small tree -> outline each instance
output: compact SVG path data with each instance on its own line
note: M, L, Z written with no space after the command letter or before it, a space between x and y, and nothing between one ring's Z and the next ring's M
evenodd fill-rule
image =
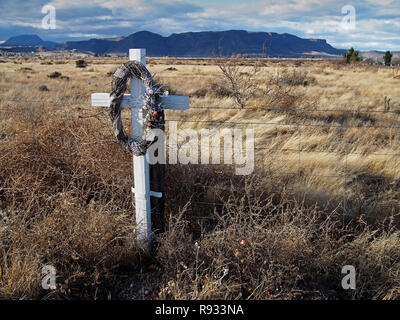
M352 64L359 61L362 61L362 57L359 56L359 51L354 50L353 46L352 48L347 51L344 55L344 57L345 59L348 64Z
M384 58L385 64L386 66L390 66L392 61L393 54L389 51L386 51Z
M236 104L241 108L245 108L256 89L257 80L256 78L260 71L260 67L256 63L252 68L248 68L246 73L245 68L240 67L244 62L242 56L238 55L234 55L230 58L226 59L221 57L217 59L217 64L222 73L221 83L222 87L226 89L231 92Z

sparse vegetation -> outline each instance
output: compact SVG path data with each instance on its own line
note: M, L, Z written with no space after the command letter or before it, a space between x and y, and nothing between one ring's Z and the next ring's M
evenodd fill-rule
M132 168L131 154L121 150L115 142L107 112L73 102L87 100L92 92L109 92L109 78L103 77L124 60L98 59L89 62L95 66L92 73L82 72L67 81L51 81L51 92L44 94L37 89L39 84L48 82L47 76L57 72L56 80L75 71L74 59L54 68L36 61L24 62L23 66L35 70L30 79L16 68L12 59L1 65L0 88L2 92L0 134L0 295L4 299L52 298L65 299L163 299L400 299L400 239L399 235L400 183L397 167L399 138L398 125L400 88L391 68L367 68L359 63L348 67L344 61L301 61L283 60L241 59L229 70L229 61L224 61L227 72L237 85L250 78L253 88L239 88L244 109L240 108L234 88L215 61L210 59L189 60L153 59L148 64L171 93L191 95L191 106L239 107L235 110L223 109L191 109L182 114L176 111L167 111L167 118L175 120L179 116L189 119L257 123L263 121L266 125L254 125L256 145L256 172L245 178L233 175L227 166L167 165L165 192L168 227L159 244L151 254L140 253L134 245L134 209L131 202ZM341 267L354 264L360 284L354 292L341 289ZM41 289L41 267L51 264L57 269L57 290L51 292ZM201 122L182 122L180 128L200 129L209 126ZM170 72L165 68L179 63L178 71ZM44 95L49 102L26 102L43 100ZM63 101L62 108L53 102Z
M304 95L296 87L302 86L305 87L312 84L316 81L314 77L309 76L307 71L294 68L290 69L277 69L272 73L263 72L264 79L260 79L260 67L257 65L250 67L250 71L240 66L246 63L239 55L227 60L226 59L218 61L218 65L223 74L218 81L212 83L209 89L212 95L218 98L233 97L238 107L243 108L252 105L262 107L270 107L272 106L284 108L294 108L298 105L304 102ZM204 90L199 89L193 94L196 96L205 96Z
M242 204L232 198L223 200L227 204L213 216L216 220L208 230L202 232L200 237L196 237L191 230L193 217L184 211L175 216L168 232L164 235L157 257L163 267L163 287L160 293L161 299L255 299L259 300L282 299L298 300L303 299L399 299L399 288L398 263L400 259L400 245L399 234L369 229L361 221L348 224L333 213L319 208L305 206L283 192L276 198L268 192L249 188L254 186L250 184ZM352 295L341 288L341 268L348 264L354 265L359 272L358 277L364 285ZM264 182L263 186L270 190L271 185Z
M55 78L59 78L63 75L59 72L55 71L53 72L48 75L48 77L53 79Z
M77 60L75 63L77 68L86 68L87 66L87 62L85 60L79 59L81 60Z
M50 91L46 85L42 85L39 87L39 91L41 91L45 92Z
M237 105L241 108L245 108L248 102L253 95L257 87L256 81L256 77L260 70L257 64L251 67L251 70L245 71L244 68L240 67L241 63L241 56L237 55L232 57L231 59L225 59L221 58L217 59L217 63L223 75L221 79L222 87L228 87L234 98Z
M390 66L392 62L392 59L393 55L390 51L386 51L385 55L384 56L384 61L386 66Z
M362 61L362 57L359 56L359 51L354 50L354 48L350 48L344 55L344 58L347 63L349 64L353 64L357 62Z
M62 75L63 74L57 71L55 71L51 73L48 76L49 78L54 79L60 79L69 80L70 78L68 76Z
M309 76L307 71L303 70L298 70L294 68L290 70L284 70L282 76L276 80L281 83L290 86L307 86L312 84L315 82L315 78Z

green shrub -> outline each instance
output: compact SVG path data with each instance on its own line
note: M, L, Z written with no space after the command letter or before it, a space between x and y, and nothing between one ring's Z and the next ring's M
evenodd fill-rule
M392 62L392 59L393 55L390 51L386 51L384 58L385 64L386 66L390 66Z
M350 48L344 55L344 58L348 64L352 64L357 62L362 61L362 57L359 56L359 51L354 50L354 48Z

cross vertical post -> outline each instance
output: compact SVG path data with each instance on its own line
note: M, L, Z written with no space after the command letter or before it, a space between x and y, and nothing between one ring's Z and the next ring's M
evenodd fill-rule
M146 154L145 156L133 156L134 184L135 188L131 190L135 193L135 206L138 244L143 245L146 241L149 248L151 239L151 219L150 186L150 170ZM133 137L142 138L144 132L143 127L143 113L141 109L131 109L132 129L132 133ZM145 87L141 80L132 77L131 82L131 96L139 98L145 93ZM146 49L129 49L129 57L130 61L139 61L146 67Z

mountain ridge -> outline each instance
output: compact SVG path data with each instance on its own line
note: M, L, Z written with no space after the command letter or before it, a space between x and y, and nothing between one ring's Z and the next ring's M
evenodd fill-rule
M211 57L217 55L230 56L234 54L241 54L258 56L279 57L326 56L335 56L342 55L346 50L333 48L325 39L305 39L286 33L281 34L273 32L250 32L243 30L228 30L226 31L210 31L175 33L168 36L164 36L148 31L140 31L124 37L70 41L60 44L49 42L49 46L43 45L44 41L38 37L26 40L30 43L37 43L52 50L75 50L100 54L127 53L129 48L146 48L148 56L202 57ZM19 36L11 38L0 46L6 47L11 44L23 46L23 44L17 42Z
M49 48L52 48L59 44L58 43L49 41L45 41L40 38L39 36L30 34L23 34L25 35L20 35L11 37L1 45L2 47L13 46L41 46Z

